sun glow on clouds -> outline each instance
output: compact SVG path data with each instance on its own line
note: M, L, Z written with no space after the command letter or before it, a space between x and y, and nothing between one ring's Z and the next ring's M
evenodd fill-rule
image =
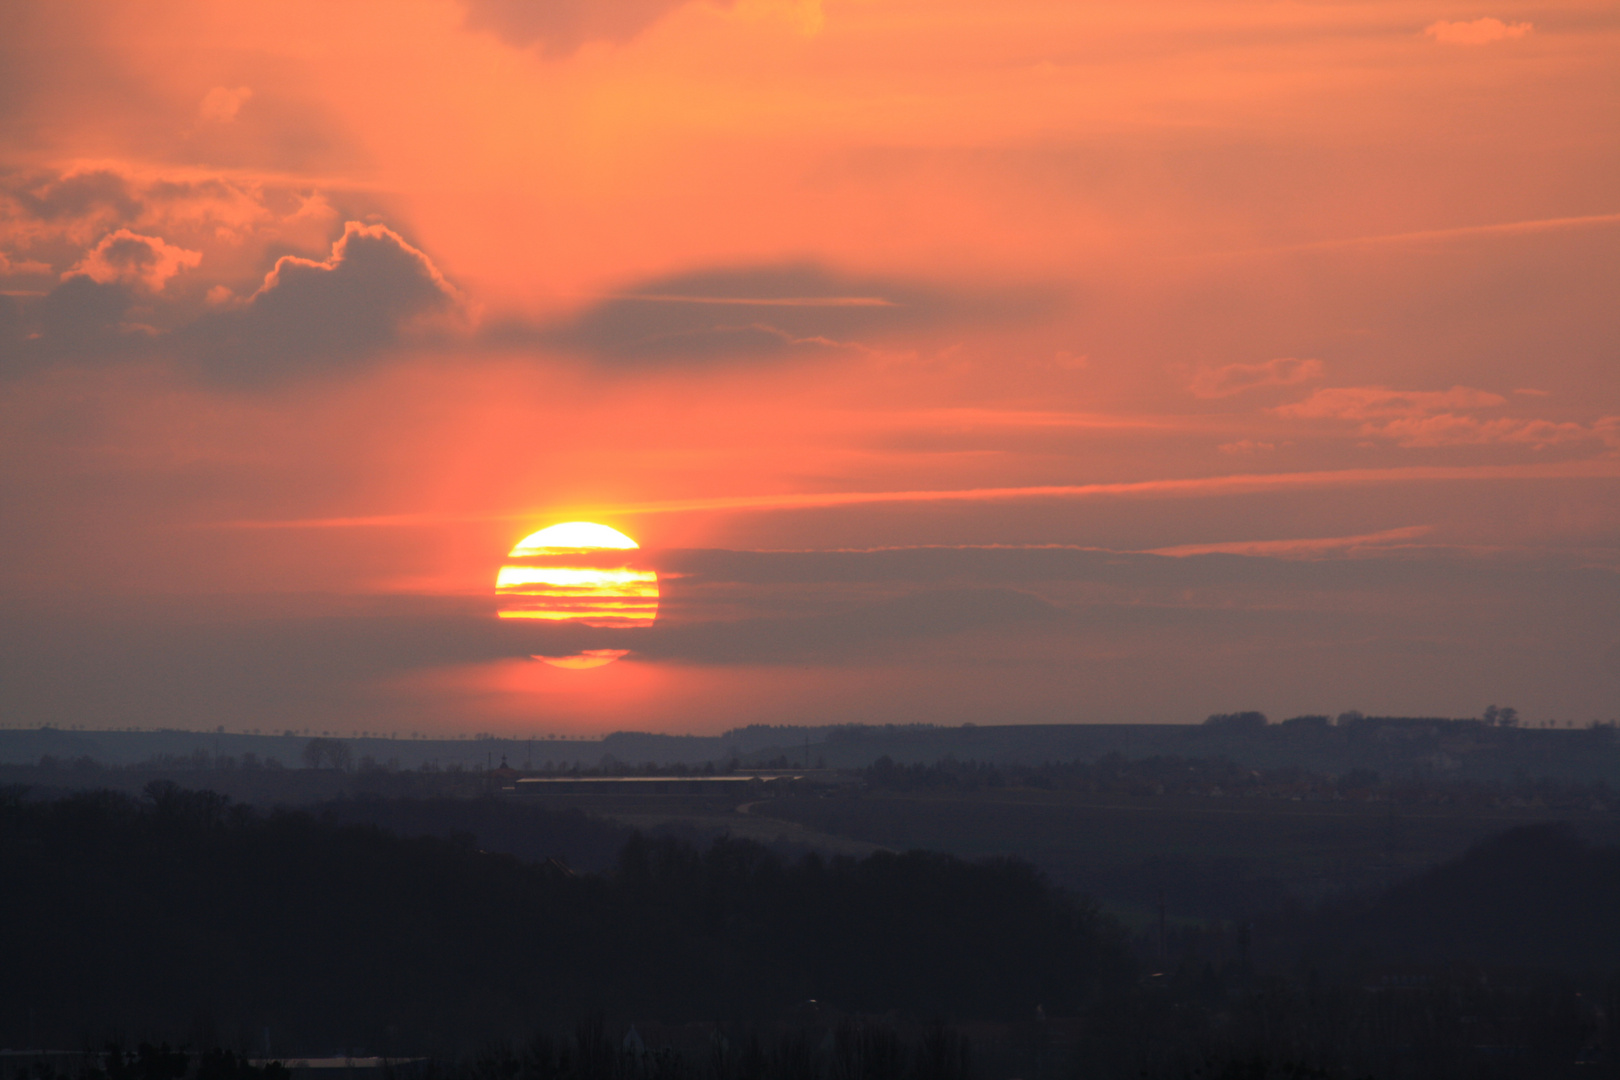
M258 713L255 723L414 710L428 722L708 729L765 719L1075 719L1196 719L1218 707L1470 710L1489 699L1607 717L1619 671L1608 586L1513 594L1482 575L1466 603L1449 583L1482 537L1516 559L1620 564L1620 382L1613 378L1620 213L1613 191L1616 32L1591 0L1549 14L1415 4L993 4L985 0L830 5L814 39L792 32L822 20L814 1L365 0L345 5L97 4L37 4L0 42L6 165L0 172L0 505L23 507L0 531L0 709L55 721ZM881 606L912 589L974 585L974 559L929 584L912 577L934 556L896 556L893 577L851 584L679 579L682 551L949 549L958 545L1065 545L1172 555L1193 596L1108 579L1053 596L1076 605L1076 621L994 624L955 653ZM158 648L218 606L254 625L231 644L209 628L197 649ZM1340 613L1268 631L1256 620L1307 600ZM1239 558L1289 563L1282 579L1227 580ZM48 634L12 597L38 592L43 613L85 612ZM1538 633L1468 604L1542 608ZM1128 625L1148 606L1168 620L1131 639ZM361 627L329 639L330 615Z

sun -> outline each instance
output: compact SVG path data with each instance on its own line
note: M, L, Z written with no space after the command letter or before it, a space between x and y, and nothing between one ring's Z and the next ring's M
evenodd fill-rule
M575 521L556 524L526 536L514 546L496 578L498 614L502 619L533 619L595 627L620 629L650 626L657 619L659 590L656 572L632 566L630 553L639 549L637 543L620 531L598 523ZM569 656L537 656L555 666L572 669L600 667L626 654L626 649L596 649Z

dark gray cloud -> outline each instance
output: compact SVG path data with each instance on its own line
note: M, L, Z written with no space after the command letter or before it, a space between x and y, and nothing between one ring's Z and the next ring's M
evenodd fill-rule
M1620 574L1576 563L1519 565L1452 553L1373 559L1292 560L1225 554L1181 556L1053 548L920 548L876 551L770 552L702 549L649 552L650 562L663 576L661 617L653 628L623 631L548 626L524 629L524 651L554 655L594 648L627 648L647 658L718 664L845 662L905 652L911 643L955 635L981 642L1039 639L1051 644L1116 633L1145 641L1164 631L1220 642L1297 638L1300 642L1373 632L1397 640L1481 640L1502 648L1517 632L1510 620L1597 626L1620 601ZM1481 624L1513 616L1487 633Z
M1004 586L1021 587L1044 583L1094 583L1175 589L1231 585L1341 588L1482 583L1514 576L1514 569L1499 563L1453 556L1442 550L1397 558L1297 560L1217 553L1175 557L1150 553L1060 547L921 547L855 551L736 551L720 549L672 549L652 554L650 563L661 573L678 575L683 588L725 584L817 586L882 584ZM1620 589L1620 578L1605 569L1571 567L1571 580L1587 577Z
M8 715L54 722L208 725L304 715L341 715L378 679L413 669L521 654L499 636L502 629L483 606L432 601L381 602L341 615L286 616L243 597L133 604L111 599L91 610L44 604L10 604L0 619L0 676Z
M118 221L132 220L139 212L142 206L125 176L109 170L93 170L66 176L54 174L12 174L0 181L0 192L14 201L23 212L41 221L52 222L67 218L82 218L102 210Z
M875 343L895 334L971 322L994 321L1039 312L1050 299L1033 291L978 295L951 292L917 281L844 275L813 263L704 269L635 283L567 318L545 325L495 321L485 330L485 340L496 345L534 345L583 354L604 363L629 366L822 355Z
M391 346L429 338L424 321L458 313L460 298L427 257L387 227L350 222L327 259L319 261L284 255L252 296L197 312L201 298L161 287L141 288L142 269L152 257L150 243L139 236L95 249L109 270L128 270L131 281L96 281L84 273L70 273L43 296L9 298L13 332L6 334L6 315L0 312L0 372L56 360L91 362L152 356L177 359L209 381L248 386L273 384L297 376L350 367ZM129 264L111 264L114 255Z
M0 312L0 376L19 374L59 360L91 364L151 356L159 346L161 336L141 320L152 312L138 312L136 291L122 282L99 282L77 273L66 278L43 296L7 297L13 301L10 317ZM4 324L10 321L10 334Z
M493 598L314 598L214 597L171 600L9 596L0 609L0 700L14 722L178 724L369 724L380 715L427 723L459 700L409 680L418 673L532 655L563 655L591 648L629 648L638 659L706 667L789 666L868 684L900 717L982 719L985 700L1031 718L1073 718L1082 694L1087 718L1195 718L1266 690L1296 703L1284 708L1380 708L1474 694L1462 708L1506 699L1544 715L1587 717L1578 702L1620 689L1612 615L1620 606L1620 575L1590 566L1504 563L1470 556L1302 561L1223 555L1180 558L1058 550L924 549L898 552L785 553L690 551L661 554L667 612L653 628L616 631L496 619ZM703 711L664 719L678 727L703 727L714 718ZM1108 589L1064 591L1064 578ZM801 715L787 700L773 716ZM667 709L709 708L670 701Z
M280 259L260 290L239 307L205 315L185 331L207 376L228 383L258 384L348 364L405 340L415 320L451 312L457 303L456 293L427 257L389 229L350 222L329 259L320 262L289 256Z
M0 362L6 356L15 352L22 344L24 332L24 320L22 303L15 297L0 293Z
M356 708L376 710L378 685L411 672L535 655L565 655L591 648L628 648L643 657L690 663L737 664L848 660L885 654L901 643L976 630L1005 630L1062 618L1037 598L1006 590L943 590L862 606L832 616L747 619L728 623L620 631L496 619L492 601L386 598L337 614L290 616L241 597L134 604L113 600L89 609L10 603L0 613L0 685L7 716L30 723L157 724L275 723L296 716L344 717Z
M56 354L90 354L121 347L120 339L128 337L132 345L144 343L144 336L137 334L127 334L119 329L135 299L127 286L115 282L99 283L86 276L74 274L38 301L37 320L42 346Z
M424 253L386 226L350 220L326 259L283 254L264 275L271 254L307 249L338 211L323 199L287 190L249 188L225 176L144 181L106 169L69 174L42 172L0 174L0 212L27 228L0 231L0 266L16 302L11 317L22 332L0 333L0 373L44 362L156 358L177 361L207 380L237 386L267 385L320 372L348 369L394 346L518 349L582 356L610 369L820 357L917 340L918 335L1034 317L1051 308L1058 295L1049 287L950 288L911 278L847 274L812 262L700 268L631 283L569 315L546 322L496 318L470 334L460 296Z
M1366 633L1392 642L1466 642L1484 652L1514 653L1519 637L1540 634L1540 648L1566 648L1571 656L1593 653L1620 603L1620 574L1573 557L1525 562L1443 550L1378 558L1295 560L1215 553L1182 557L1061 548L921 548L872 551L792 552L677 550L654 553L652 563L664 577L665 614L645 650L650 655L747 661L768 657L840 655L842 642L896 645L927 632L1013 634L1027 615L1032 628L1053 641L1094 633L1139 635L1173 631L1213 643L1274 638L1302 642Z
M675 622L645 632L645 638L628 646L647 658L730 664L744 663L869 660L910 642L971 633L1019 632L1026 629L1059 628L1069 618L1053 605L1028 593L1002 588L924 589L901 596L823 614L743 619L709 623Z
M502 41L517 48L536 46L544 53L555 56L568 56L590 40L623 44L690 0L462 0L468 28L492 33Z

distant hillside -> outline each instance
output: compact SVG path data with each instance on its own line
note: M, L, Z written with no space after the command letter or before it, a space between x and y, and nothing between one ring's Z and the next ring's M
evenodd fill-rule
M65 765L84 759L111 767L151 762L178 765L224 757L298 768L312 738L334 737L347 746L352 767L369 760L379 766L413 770L425 767L478 769L506 762L514 767L597 766L607 757L627 764L698 764L746 756L783 743L822 742L830 729L753 726L715 736L617 732L598 737L550 736L527 738L500 738L485 734L459 738L399 737L377 733L356 735L313 732L254 733L171 729L133 731L73 730L53 727L0 729L0 764L34 764L47 757Z
M722 756L726 748L717 737L626 734L589 739L563 738L397 738L384 735L335 735L347 748L351 767L370 762L378 766L412 770L424 767L480 769L505 762L514 766L557 764L598 765L606 754L622 760L699 763ZM324 737L318 732L263 734L179 730L109 731L39 728L0 730L0 764L35 764L47 756L65 765L84 759L104 765L126 766L149 762L182 766L191 761L206 763L220 756L291 768L301 767L310 739Z
M404 739L376 735L340 736L350 767L482 769L505 761L514 767L701 764L736 759L751 767L776 762L798 767L864 768L885 757L899 764L932 764L946 758L1004 765L1035 765L1059 761L1095 761L1114 753L1129 759L1172 757L1227 760L1247 768L1300 768L1333 775L1366 768L1387 777L1423 774L1466 780L1502 780L1526 777L1620 784L1620 743L1614 727L1537 729L1490 725L1478 720L1348 716L1335 725L1319 717L1268 725L1256 714L1237 714L1261 720L1260 724L1142 725L1093 724L875 727L844 725L799 728L755 726L710 736L615 732L597 739L532 738ZM210 763L218 758L295 768L303 765L312 735L169 731L72 731L50 728L0 730L0 764L35 764L47 757L63 765L84 759L105 765Z
M1487 839L1460 857L1394 887L1364 911L1342 920L1336 916L1327 931L1343 961L1359 964L1425 965L1464 962L1494 968L1613 972L1620 963L1620 848L1584 844L1567 824L1545 824L1512 829Z
M1164 757L1226 760L1250 768L1299 768L1333 775L1366 768L1387 776L1427 773L1457 779L1510 779L1520 776L1620 783L1620 744L1614 727L1542 729L1492 726L1476 720L1357 717L1338 724L1316 722L1269 724L1135 725L1018 725L896 730L853 726L829 731L825 742L809 744L810 764L823 762L831 768L866 767L884 756L899 764L931 764L948 757L1004 765L1032 765L1061 761L1094 761L1115 753L1129 759ZM747 756L751 764L779 756L795 761L806 757L805 746L784 742Z

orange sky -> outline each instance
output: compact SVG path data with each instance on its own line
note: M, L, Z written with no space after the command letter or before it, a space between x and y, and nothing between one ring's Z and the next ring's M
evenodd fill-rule
M1620 12L1598 2L1500 8L1438 3L989 4L975 0L552 0L396 0L370 4L12 5L0 18L0 710L5 723L572 732L617 729L711 731L748 722L1187 721L1229 710L1474 715L1494 701L1538 721L1611 718L1620 688L1620 194ZM657 627L563 641L495 619L493 576L518 537L577 517L635 536L665 583ZM555 647L630 648L609 667L569 672L523 659Z

